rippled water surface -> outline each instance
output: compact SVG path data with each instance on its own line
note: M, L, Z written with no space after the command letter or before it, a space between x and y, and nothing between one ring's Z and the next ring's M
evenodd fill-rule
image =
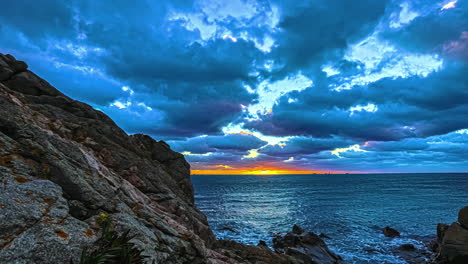
M232 239L250 244L257 244L259 240L264 240L271 244L271 237L276 232L285 232L290 230L293 224L297 224L309 231L326 234L332 238L326 240L327 244L350 263L406 263L390 252L397 244L412 243L422 247L422 239L435 234L437 223L456 221L458 210L468 204L468 174L377 174L355 175L281 175L267 176L237 175L192 175L197 207L207 215L210 225L218 237ZM402 238L390 239L383 237L380 227L388 225L402 232ZM224 227L234 228L239 234L219 230ZM371 254L368 249L378 249Z

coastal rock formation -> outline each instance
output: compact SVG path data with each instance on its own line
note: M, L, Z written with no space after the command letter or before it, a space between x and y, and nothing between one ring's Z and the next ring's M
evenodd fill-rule
M315 263L332 264L341 263L342 261L341 257L333 253L319 236L311 232L305 232L298 226L294 224L292 231L282 236L277 235L273 239L273 246L276 252L289 255L299 260L301 260L305 263Z
M72 259L76 264L83 248L90 246L100 237L102 230L98 223L99 215L109 216L116 232L129 231L134 245L143 251L149 262L162 263L312 263L310 259L304 261L305 256L326 260L318 263L333 263L340 258L330 252L322 240L311 233L293 234L293 240L283 239L281 251L291 252L294 256L277 254L263 244L259 246L249 246L230 241L216 241L205 216L195 207L193 189L190 179L190 167L182 155L171 150L166 143L141 134L128 135L103 113L86 104L70 99L29 70L26 63L16 60L13 56L0 54L0 224L0 263L69 263Z
M194 205L189 166L182 155L171 150L167 144L144 135L128 135L103 113L86 104L70 99L30 71L25 63L14 59L11 55L0 55L0 207L2 211L0 215L0 263L61 263L69 263L71 255L75 260L82 248L96 240L99 230L95 223L96 216L102 212L108 213L119 231L129 229L132 235L136 235L136 244L157 262L176 263L207 258L206 246L214 242L214 236L208 226L206 218Z
M434 263L447 264L463 264L468 263L468 229L466 226L467 215L468 211L468 207L464 207L464 208L460 210L458 217L458 222L453 222L450 226L443 224L439 224L437 229L438 239L437 255L435 259Z
M383 232L386 237L394 238L395 237L400 237L400 233L396 230L390 227L387 226L383 228Z

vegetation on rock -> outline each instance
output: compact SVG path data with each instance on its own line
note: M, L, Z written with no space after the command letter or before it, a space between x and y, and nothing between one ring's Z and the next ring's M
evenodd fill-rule
M139 264L144 263L147 257L142 255L142 250L138 249L131 241L134 237L129 235L129 229L120 235L115 231L113 229L111 220L108 214L102 213L97 217L97 222L100 226L102 230L101 237L96 241L91 250L84 248L82 252L79 264L134 264Z

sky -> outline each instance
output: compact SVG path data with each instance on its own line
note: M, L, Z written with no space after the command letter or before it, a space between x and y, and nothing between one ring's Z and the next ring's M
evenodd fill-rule
M301 1L257 0L203 0L113 1L73 0L18 0L3 2L0 14L0 53L9 53L29 64L30 69L70 97L82 101L107 114L128 133L145 133L158 140L164 140L175 150L183 153L191 165L192 174L360 173L403 172L468 172L468 0L323 0Z

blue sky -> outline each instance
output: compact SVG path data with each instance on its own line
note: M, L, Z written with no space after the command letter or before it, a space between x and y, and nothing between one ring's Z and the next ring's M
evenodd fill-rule
M409 1L359 0L269 1L220 0L99 1L19 0L3 2L0 17L0 53L10 53L29 64L31 69L70 97L83 101L106 113L128 133L144 133L168 142L174 150L184 153L195 171L200 173L218 170L235 173L242 170L275 170L371 172L468 172L468 0L415 0Z

